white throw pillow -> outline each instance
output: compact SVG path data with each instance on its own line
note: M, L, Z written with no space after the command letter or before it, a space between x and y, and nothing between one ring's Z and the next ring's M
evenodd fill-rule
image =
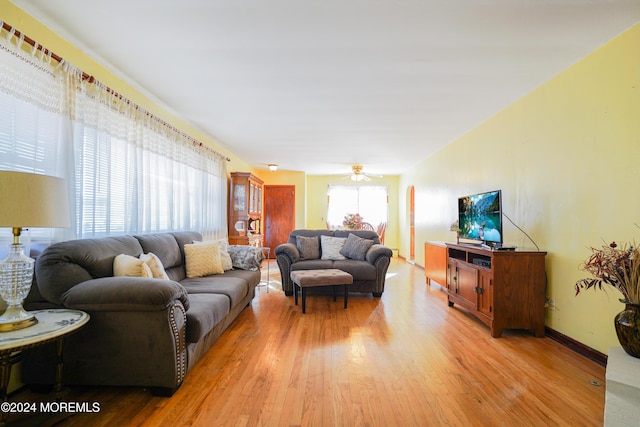
M228 252L228 243L225 239L221 239L216 241L219 246L219 254L222 266L224 271L232 270L233 268L232 260L230 255Z
M141 254L139 258L146 264L148 265L152 273L153 278L162 279L168 280L169 278L165 270L161 261L158 256L150 252L146 254Z
M344 260L347 258L339 253L348 238L341 238L329 236L321 235L321 243L322 253L321 260Z
M219 244L216 242L206 243L188 244L184 245L186 268L186 275L190 278L200 277L217 274L223 274L224 272L220 259L219 250Z
M130 255L122 254L116 256L113 264L114 276L120 276L143 277L153 278L152 272L148 265L142 260Z

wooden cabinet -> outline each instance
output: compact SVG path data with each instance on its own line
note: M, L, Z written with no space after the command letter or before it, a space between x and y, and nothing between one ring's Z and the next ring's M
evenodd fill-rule
M490 328L492 337L500 337L504 329L526 329L534 331L536 337L545 337L544 316L545 288L545 252L511 251L496 251L454 244L446 244L447 258L447 274L446 281L449 306L459 305L478 318Z
M431 285L431 279L441 286L445 286L446 282L447 260L447 252L445 242L427 241L424 245L425 260L424 265L426 281L427 285Z
M236 245L250 245L258 247L263 247L262 223L263 213L263 181L257 177L249 173L241 172L232 172L230 182L229 194L228 225L229 243Z

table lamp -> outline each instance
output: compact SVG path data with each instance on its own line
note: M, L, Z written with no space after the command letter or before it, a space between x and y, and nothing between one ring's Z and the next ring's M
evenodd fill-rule
M25 311L21 305L31 289L34 267L34 260L24 254L20 238L22 228L41 227L70 227L67 191L64 179L43 175L9 171L0 171L0 227L12 227L13 243L9 247L9 256L0 262L0 296L7 304L7 309L0 317L0 332L22 329L36 324L37 320L34 315Z

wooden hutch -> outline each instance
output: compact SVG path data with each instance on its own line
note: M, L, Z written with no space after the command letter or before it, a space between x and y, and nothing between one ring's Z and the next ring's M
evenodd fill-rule
M263 181L249 172L231 172L229 195L228 226L229 244L236 245L249 245L257 247L263 247L263 236L261 232L263 213Z

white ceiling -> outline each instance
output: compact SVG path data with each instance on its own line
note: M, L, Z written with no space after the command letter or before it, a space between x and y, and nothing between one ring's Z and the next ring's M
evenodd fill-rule
M17 5L112 71L253 166L264 169L268 163L278 163L281 169L304 171L309 174L349 174L352 164L363 164L365 172L379 174L401 174L636 23L640 21L640 0L179 0L11 0Z

